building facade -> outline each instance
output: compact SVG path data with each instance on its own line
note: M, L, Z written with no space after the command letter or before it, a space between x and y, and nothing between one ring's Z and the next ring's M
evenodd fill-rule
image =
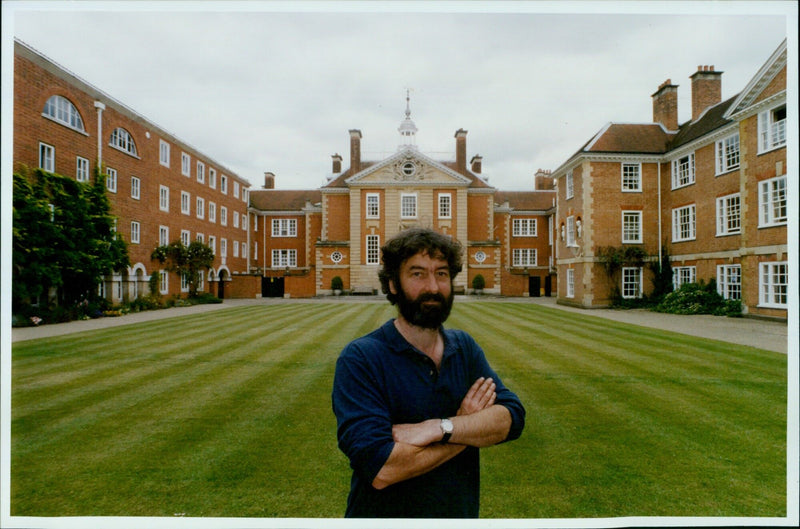
M363 160L361 130L350 130L350 165L345 169L341 155L334 153L328 183L317 190L286 191L274 189L275 174L266 173L264 189L251 191L250 222L253 226L250 250L250 271L262 275L262 296L306 296L331 294L334 277L340 278L346 291L356 294L375 294L379 292L380 247L395 234L410 227L428 227L459 240L465 248L464 269L455 280L455 292L471 292L474 277L482 275L487 293L516 296L550 295L555 286L555 266L550 258L552 254L555 193L549 173L540 171L537 181L542 189L525 192L501 192L490 185L482 172L482 156L474 155L467 164L467 131L460 129L455 133L454 159L444 161L432 159L416 146L416 129L407 103L406 116L398 129L401 143L394 154L380 160Z
M14 88L14 170L23 172L31 168L40 168L87 182L93 178L98 166L105 175L107 193L117 220L117 232L128 244L131 266L105 278L101 290L102 295L113 302L129 301L149 292L148 281L153 273L159 276L158 288L162 295L184 295L189 289L181 277L164 271L159 263L149 258L157 246L180 240L186 244L198 239L216 251L213 267L204 281L203 290L223 296L232 278L247 271L249 183L209 156L192 147L19 41L15 41Z
M677 86L667 79L653 95L653 123L639 124L609 123L552 174L557 182L558 240L555 249L559 279L558 302L589 308L608 305L617 292L624 298L638 298L652 291L653 272L643 263L624 263L617 275L609 275L600 256L603 248L640 247L652 263L663 253L670 255L674 287L690 282L715 280L720 294L727 299L740 299L747 314L786 319L788 306L786 104L786 44L785 40L740 94L721 102L721 74L711 66L702 66L691 76L692 119L678 125ZM797 182L796 169L791 177Z

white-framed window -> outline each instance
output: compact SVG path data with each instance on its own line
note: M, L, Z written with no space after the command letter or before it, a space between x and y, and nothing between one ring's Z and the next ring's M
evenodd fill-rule
M158 272L160 277L159 286L159 290L161 294L167 294L169 290L168 281L168 273L163 270Z
M226 175L222 174L221 173L220 180L220 192L227 195L228 191L228 179Z
M234 181L233 186L233 197L235 198L239 198L240 189L240 185L238 182Z
M770 262L766 263L760 263L759 286L760 295L759 302L760 306L776 308L787 308L788 300L788 276L789 270L787 262Z
M196 214L197 218L202 219L204 218L205 212L205 203L204 198L200 197L196 197Z
M161 166L170 167L170 144L164 140L160 140L159 147L159 162Z
M220 241L220 252L221 256L226 257L227 255L227 238L221 238Z
M137 151L135 143L131 134L126 130L120 127L118 127L111 133L109 145L114 148L135 156L137 156Z
M673 286L675 290L679 289L683 284L694 283L696 282L696 266L680 266L672 268L673 274L672 280L673 282Z
M716 203L717 229L717 236L723 236L741 233L741 212L740 195L737 193L726 196L717 198Z
M365 199L366 197L366 218L371 219L375 219L380 218L380 193L367 193Z
M758 129L759 139L758 154L786 145L786 104L783 103L777 106L758 114Z
M247 246L245 242L243 241L242 240L241 247L241 257L244 259L248 258L247 257Z
M140 244L140 223L136 221L131 221L131 231L130 242L134 244Z
M180 287L182 292L188 292L189 290L189 286L188 275L184 273L185 274L181 274L181 287Z
M574 184L573 173L572 171L568 171L565 176L565 185L566 199L570 199L574 197Z
M235 228L239 228L240 224L239 219L239 213L238 211L234 211L233 214L233 227Z
M39 167L44 170L50 172L55 172L55 148L51 145L40 142L39 145Z
M366 235L366 265L376 265L380 264L380 235Z
M159 206L160 210L169 212L169 187L162 185L160 185L159 192Z
M195 239L196 241L204 244L205 240L205 237L203 233L197 233Z
M641 163L621 163L621 190L624 192L642 192L641 173Z
M139 200L141 195L141 183L139 177L131 176L131 198L136 199L134 200Z
M169 227L163 225L159 227L159 245L164 246L169 244Z
M212 235L209 235L208 240L208 245L211 249L212 250L212 254L216 256L216 237Z
M297 267L297 251L294 249L272 249L272 267L276 268Z
M233 256L234 258L238 258L239 256L239 241L235 240L234 242L233 240Z
M187 230L181 230L180 241L181 239L181 244L186 247L188 247L191 241L190 238L190 232Z
M622 243L642 243L642 211L622 211Z
M272 219L272 237L297 237L297 219Z
M450 193L440 193L438 196L438 217L442 219L450 219L452 214L452 197Z
M190 214L190 193L185 191L181 191L181 213L188 215Z
M184 176L190 177L191 167L191 156L186 153L182 153L181 158L181 171Z
M574 273L574 269L569 268L565 271L567 272L566 277L566 284L567 288L566 297L571 298L575 298L575 288Z
M197 161L196 166L196 174L197 182L202 184L205 183L205 165L202 161Z
M241 197L243 202L247 203L248 201L249 193L249 189L245 188L243 188L241 192Z
M567 246L576 246L575 231L575 219L572 215L566 218L566 242Z
M249 216L246 212L242 212L244 213L241 213L241 221L242 229L243 231L247 231L249 227Z
M538 229L537 223L537 219L525 218L520 219L513 219L512 224L512 235L515 237L536 237Z
M417 194L412 194L405 193L401 195L401 218L417 218Z
M116 169L111 168L107 168L106 173L106 186L108 191L113 193L117 193L117 188L118 178Z
M687 186L693 184L695 181L695 156L693 152L689 154L672 161L672 188L674 189Z
M740 164L740 147L739 132L717 141L716 144L716 174L720 175L738 168Z
M209 168L209 187L213 189L216 189L216 170L213 168Z
M787 202L786 175L784 175L759 182L759 227L765 227L786 224L787 220Z
M215 203L210 201L209 203L208 210L208 220L213 223L216 223L216 205Z
M80 182L88 182L90 178L89 177L89 160L85 158L79 156L77 157L76 172L76 180Z
M694 204L678 208L672 209L672 228L673 242L679 242L683 241L694 240L696 236L696 206Z
M227 226L227 207L225 206L220 206L220 225L225 226Z
M533 248L514 248L512 255L512 266L519 267L537 266L537 250Z
M81 116L74 104L67 99L59 95L53 95L46 101L42 114L44 116L50 118L70 128L83 132L85 132L83 121Z
M626 299L641 298L642 296L642 267L622 267L622 297Z
M741 300L741 265L717 265L717 291L724 299Z

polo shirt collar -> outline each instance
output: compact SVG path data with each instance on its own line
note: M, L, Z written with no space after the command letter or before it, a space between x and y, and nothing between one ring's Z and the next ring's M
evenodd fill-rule
M411 344L403 336L396 327L394 323L396 319L392 318L385 323L381 328L388 346L394 353L403 353L407 351L412 351L418 354L425 354L420 352ZM439 327L439 331L442 335L444 344L443 359L455 352L454 344L443 327Z

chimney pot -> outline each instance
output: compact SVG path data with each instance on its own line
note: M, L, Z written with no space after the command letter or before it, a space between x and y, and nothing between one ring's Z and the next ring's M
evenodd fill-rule
M671 79L667 79L652 96L653 106L653 122L660 123L668 130L678 130L678 101L677 90L678 86L672 84Z
M470 162L472 172L476 174L481 174L482 168L482 157L479 155L474 155Z
M265 172L264 175L265 178L264 189L274 189L275 181L275 177L274 173L270 172Z
M338 153L333 155L332 156L332 173L337 174L342 173L342 158Z
M692 84L692 120L698 119L706 109L721 102L721 76L723 72L716 72L714 65L705 65L694 74L690 76Z
M466 172L466 139L467 131L463 129L458 129L455 134L456 142L456 166L458 171L462 172Z
M361 131L357 129L352 129L349 131L350 135L350 166L351 174L355 174L361 171L361 137L362 139Z

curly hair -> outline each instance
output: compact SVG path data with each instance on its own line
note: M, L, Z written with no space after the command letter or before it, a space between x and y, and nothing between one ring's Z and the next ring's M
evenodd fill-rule
M452 281L462 269L462 256L463 248L460 242L447 236L426 228L411 228L401 232L392 238L381 248L382 256L382 267L378 273L382 290L391 304L396 304L397 296L390 291L390 280L399 288L400 283L399 276L401 265L408 259L420 253L447 261L452 285Z

